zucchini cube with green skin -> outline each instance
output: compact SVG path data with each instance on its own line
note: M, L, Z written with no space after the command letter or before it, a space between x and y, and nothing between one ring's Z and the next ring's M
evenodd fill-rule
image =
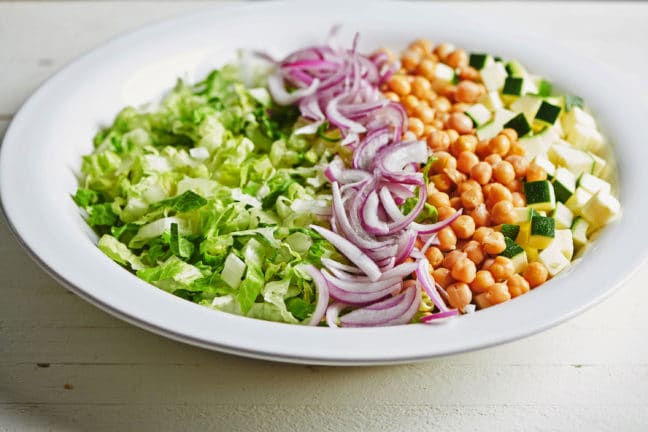
M589 223L585 219L581 217L574 218L571 228L573 241L575 246L579 248L585 246L588 242L587 233L589 229Z
M565 98L565 108L567 112L571 111L574 107L578 107L582 109L584 106L584 101L580 96L572 95L566 95Z
M547 174L548 179L553 179L556 174L556 168L554 164L545 157L541 155L534 157L533 161L536 165L544 169Z
M527 119L533 119L538 111L543 101L541 98L535 95L527 95L529 94L521 96L510 105L511 110L517 113L524 113L527 117Z
M488 108L482 104L478 103L469 107L464 113L469 117L470 117L476 127L480 127L486 123L492 118L492 114Z
M510 76L505 78L502 94L507 95L520 96L523 92L524 78L518 77Z
M527 182L524 184L524 188L527 206L538 211L550 211L554 209L556 204L554 190L552 184L547 180L538 180L540 181Z
M574 251L574 246L571 229L567 228L568 229L560 229L556 230L555 234L555 238L550 247L557 247L566 258L571 261Z
M553 125L558 120L561 110L560 106L553 105L545 101L542 101L535 115L535 119Z
M496 111L502 109L504 105L497 91L489 91L484 94L479 100L479 102L491 111Z
M594 176L603 177L607 163L605 160L593 153L588 152L593 161L593 166L592 164L591 172Z
M573 224L574 216L570 209L560 202L556 202L556 207L553 212L552 215L556 222L556 228L560 229L571 228L572 224Z
M620 213L620 204L618 200L608 192L600 191L593 196L583 207L581 213L584 218L590 223L590 228L597 229L607 224Z
M564 203L572 212L576 216L581 215L582 210L588 201L592 198L592 194L584 190L583 188L577 187L575 193Z
M558 141L560 142L552 145L549 150L549 158L554 164L568 168L573 173L577 176L585 172L591 172L595 162L589 153L573 148L570 144Z
M555 221L552 217L534 216L531 221L529 238L527 242L528 246L540 249L544 249L550 245L555 236Z
M504 237L509 239L514 240L516 239L520 231L520 226L515 224L503 224L499 227L499 231L504 235Z
M477 70L481 70L485 67L493 63L494 61L492 57L488 54L476 53L471 53L469 57L469 65Z
M525 250L511 239L505 236L506 249L499 255L510 259L512 261L515 273L519 273L523 272L526 267L528 263L527 256Z
M553 180L553 184L556 200L560 202L564 203L572 196L576 189L576 176L572 172L565 168L561 167L555 170L555 175Z
M510 128L514 129L517 133L520 138L528 134L532 130L531 125L528 120L524 113L520 113L514 117L507 122L502 126L505 128Z
M495 62L491 64L484 67L480 72L481 77L483 82L485 86L488 91L499 91L504 85L507 74L506 70L504 66L501 62Z
M591 174L587 173L583 173L578 179L577 185L593 195L601 191L608 193L611 191L611 184Z
M558 245L552 245L544 250L538 254L537 260L541 263L547 268L548 272L552 277L554 276L564 269L569 266L570 262L565 256Z
M538 95L543 97L547 97L551 95L553 88L552 83L546 80L541 78L542 79L539 79L537 83L538 91Z

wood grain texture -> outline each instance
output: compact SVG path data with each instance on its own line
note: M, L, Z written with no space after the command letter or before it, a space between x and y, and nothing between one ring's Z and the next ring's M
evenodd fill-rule
M429 430L566 431L644 431L648 424L648 318L644 308L648 301L648 263L613 296L575 319L546 332L505 345L413 365L361 368L308 367L250 360L187 346L133 327L97 309L61 287L34 264L14 240L4 219L0 223L0 431L153 431L172 430L261 431L425 431ZM15 2L0 5L0 139L17 108L40 82L71 59L117 33L181 12L206 7L203 2ZM624 70L628 79L637 81L637 98L648 93L638 79L648 74L648 60L638 53L648 39L648 5L638 3L613 5L596 3L540 4L478 3L470 6L475 13L487 9L515 18L533 16L530 29L552 34L571 46Z

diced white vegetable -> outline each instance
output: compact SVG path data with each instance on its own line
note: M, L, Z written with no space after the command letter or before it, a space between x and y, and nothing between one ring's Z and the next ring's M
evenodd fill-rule
M490 91L497 91L501 89L507 76L506 70L503 64L499 62L495 62L483 68L480 72L482 80L486 88Z

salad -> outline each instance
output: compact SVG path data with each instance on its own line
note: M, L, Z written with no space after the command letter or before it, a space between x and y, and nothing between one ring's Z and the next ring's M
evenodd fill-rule
M99 236L98 247L109 257L147 282L178 297L224 312L286 323L346 327L385 326L444 319L502 303L539 286L569 266L586 249L598 231L621 213L609 181L608 146L580 97L554 91L550 82L527 71L519 62L418 39L397 58L386 48L365 56L357 50L357 35L350 48L340 47L332 36L326 45L303 48L278 61L261 52L214 70L198 84L179 82L159 103L140 108L124 107L112 124L95 135L93 153L83 156L80 184L73 198Z

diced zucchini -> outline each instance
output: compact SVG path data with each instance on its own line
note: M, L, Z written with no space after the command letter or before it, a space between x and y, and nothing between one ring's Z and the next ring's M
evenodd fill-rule
M479 102L487 108L492 111L496 111L503 108L503 103L497 91L493 90L485 93L480 99Z
M493 58L487 54L475 53L471 53L469 57L469 65L477 70L481 70L494 62Z
M510 128L514 129L517 133L519 137L523 137L531 131L531 126L527 118L523 113L520 113L508 121L502 126L505 128Z
M555 245L567 259L571 261L572 257L573 257L574 247L571 229L567 228L568 229L562 229L556 230L554 240L551 246Z
M553 180L553 184L556 200L563 203L567 201L575 191L576 187L576 176L572 172L567 169L563 167L556 168L554 179Z
M533 163L542 168L546 172L549 179L553 179L556 173L556 169L555 165L545 157L540 154L533 159Z
M512 60L506 63L506 70L510 76L515 77L524 77L528 76L528 72L526 70L519 62L515 60Z
M523 90L524 78L508 76L505 80L502 91L502 94L505 95L519 96L523 94Z
M554 128L547 128L537 134L521 137L519 140L519 144L525 148L525 153L524 158L530 162L535 157L541 155L544 157L547 153L552 145L560 139Z
M568 131L566 140L576 147L578 149L590 151L598 151L604 146L604 137L593 127L587 126L580 124L576 124Z
M465 113L468 117L470 117L476 127L480 127L489 121L492 117L491 111L482 104L477 104L473 105L466 110Z
M555 220L556 228L561 229L569 228L572 226L574 218L573 214L569 208L565 206L562 202L557 202L556 207L553 212L552 216Z
M516 224L501 224L503 225L499 226L499 231L507 238L514 240L516 239L518 235L520 230L520 226Z
M448 84L452 84L456 82L457 76L455 70L449 66L440 62L436 64L434 74L434 78L432 82L434 88L438 89Z
M524 185L525 195L528 207L532 208L539 211L549 211L555 209L555 199L554 190L551 184L548 180L539 180L541 181L526 182Z
M545 101L542 101L535 115L535 119L552 125L556 122L559 117L561 110L560 106L553 105Z
M609 193L602 191L597 193L583 206L581 214L590 224L590 228L596 229L605 225L617 216L620 212L620 204L618 200Z
M571 227L573 241L575 245L579 248L585 245L588 241L587 237L587 233L589 229L589 224L584 218L580 217L576 217Z
M539 251L537 248L533 248L527 245L523 247L526 253L528 262L532 262L537 261Z
M538 89L538 95L543 97L550 96L552 92L553 88L552 83L542 78L537 79L535 82Z
M582 210L586 203L592 198L592 194L588 192L581 188L577 187L574 193L565 203L565 204L572 212L576 216L581 215Z
M528 121L534 119L538 110L543 102L541 98L535 95L523 95L513 102L510 106L511 110L517 113L524 113L527 117Z
M524 207L514 207L512 213L513 215L512 220L513 224L521 224L526 222L530 222L532 217L536 213L532 208Z
M554 276L564 269L569 266L570 262L564 255L557 244L556 246L547 248L539 253L537 260L541 263L547 268L548 272L552 277Z
M586 152L572 148L569 144L553 144L549 150L549 157L556 165L566 167L573 173L578 176L584 172L591 172L594 162L591 156Z
M588 173L583 173L578 179L578 186L591 193L591 194L595 194L600 191L610 193L611 189L611 185L608 182Z
M520 229L518 235L515 240L515 242L523 246L523 247L527 247L528 246L528 242L530 235L530 224L531 226L530 220L529 222L525 222L520 224Z
M523 272L526 267L528 263L526 254L525 250L511 239L507 237L505 238L506 246L504 251L499 255L511 259L513 264L515 273L519 273Z
M546 249L551 243L555 236L555 221L552 217L534 216L531 221L529 240L527 241L528 246L540 249Z
M487 140L495 136L503 129L503 125L516 115L513 112L505 109L502 109L495 111L493 120L479 128L478 128L476 132L479 140Z
M495 62L491 64L484 67L480 72L481 77L484 84L487 90L492 91L499 91L503 87L507 74L506 70L504 66L501 62Z
M573 95L566 95L565 98L565 109L567 112L571 111L574 107L578 107L582 109L584 107L584 103L583 99L579 96Z
M567 135L576 124L592 128L596 128L596 124L594 118L588 113L581 108L577 107L572 107L572 109L565 113L561 118L561 122L564 130Z
M593 161L593 163L591 171L592 174L598 177L604 177L604 174L607 163L605 160L593 153L589 152L588 153L591 157Z

